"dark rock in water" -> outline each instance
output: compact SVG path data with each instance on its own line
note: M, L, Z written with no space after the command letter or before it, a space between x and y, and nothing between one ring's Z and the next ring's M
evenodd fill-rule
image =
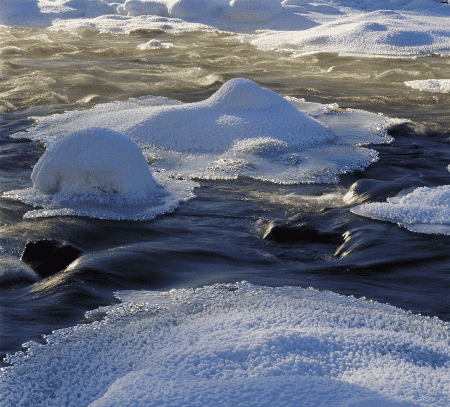
M315 216L303 215L295 217L286 222L278 225L277 222L271 222L266 226L263 237L264 239L281 243L298 243L302 242L307 243L338 244L342 244L343 240L341 232L330 232L329 225L322 224L320 214L316 214Z
M66 242L60 242L53 240L40 240L42 241L30 242L27 243L20 259L27 264L40 275L44 278L52 275L64 269L72 262L80 256L83 252L82 250Z

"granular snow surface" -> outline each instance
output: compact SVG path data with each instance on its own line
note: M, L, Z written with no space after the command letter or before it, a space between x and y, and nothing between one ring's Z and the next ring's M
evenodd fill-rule
M28 352L9 356L12 367L3 369L1 380L3 395L0 406L139 406L265 405L328 406L445 406L450 403L450 353L448 345L448 325L439 320L417 316L388 305L327 292L291 287L271 288L256 286L244 282L236 284L215 285L197 289L181 289L164 292L129 291L116 293L123 303L89 312L88 316L107 315L102 321L57 331L46 338L48 344L27 343Z
M159 175L155 175L164 186L156 182L138 145L125 135L109 129L93 127L74 132L50 145L47 150L34 167L31 177L34 186L26 189L6 192L2 196L20 200L44 209L30 211L25 214L26 218L68 215L87 216L106 219L118 219L139 220L150 219L159 214L173 211L179 203L194 197L192 191L196 184L192 182L175 180Z
M75 130L83 130L100 126L119 131L137 143L155 171L173 178L232 179L242 176L285 184L299 183L336 182L340 174L364 168L377 160L377 151L361 146L369 143L382 144L394 140L384 131L389 125L406 121L357 110L341 110L337 104L325 105L309 103L293 98L286 99L246 79L237 78L227 82L214 94L204 101L193 103L182 103L162 98L149 98L99 105L90 110L68 112L63 114L35 118L38 124L27 132L18 133L12 137L40 140L50 145Z
M314 1L300 0L200 0L28 0L19 2L12 0L2 0L2 11L0 23L4 25L72 30L84 27L119 33L125 33L138 29L160 29L169 31L216 30L245 34L242 38L263 49L286 49L298 54L314 52L335 52L368 56L409 57L438 54L450 55L450 30L448 22L450 7L442 2L431 0L360 1L348 0L320 0Z
M420 187L412 190L408 189L401 192L395 197L387 198L387 202L383 203L375 202L362 204L351 209L352 213L370 218L397 223L411 231L421 233L450 235L450 184L437 187ZM446 169L450 172L450 164Z
M450 79L428 79L430 80L425 80L409 81L405 82L405 85L410 87L414 89L417 89L421 91L435 92L444 93L450 93Z

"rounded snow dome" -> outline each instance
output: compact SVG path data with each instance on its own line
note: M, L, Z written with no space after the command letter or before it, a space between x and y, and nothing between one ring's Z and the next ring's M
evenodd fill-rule
M163 189L154 179L143 155L137 144L123 134L104 128L90 128L75 132L52 144L36 164L31 176L35 188L44 194L79 195L104 193L109 194L120 194L132 199L139 199L163 195Z
M24 218L31 218L57 216L87 216L92 218L139 221L152 219L157 215L172 212L183 202L195 197L193 190L198 184L191 181L173 179L167 175L156 172L153 176L143 154L137 144L125 135L106 128L91 127L70 134L51 144L35 166L31 176L33 187L4 193L3 197L15 199L42 209L32 210L24 214Z
M274 92L266 88L261 87L254 82L250 80L242 78L236 78L228 81L216 92L208 99L203 102L211 107L219 107L225 110L254 110L265 109L281 105L290 106L289 102L284 99Z

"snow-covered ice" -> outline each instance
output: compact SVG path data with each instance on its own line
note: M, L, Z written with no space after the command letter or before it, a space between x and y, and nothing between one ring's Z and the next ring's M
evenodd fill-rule
M423 80L409 81L405 82L405 85L421 91L425 91L443 93L450 93L450 79L431 79L427 80Z
M159 214L172 211L180 202L193 197L192 190L196 183L178 181L167 179L163 181L165 188L156 182L140 149L131 139L120 133L109 129L93 127L74 132L53 143L35 165L31 177L33 187L23 190L17 190L4 193L4 197L14 198L44 209L27 212L24 217L33 217L63 215L74 215L104 218L137 220L150 219Z
M340 174L364 168L377 160L377 151L360 146L369 143L388 143L393 140L383 131L388 125L402 121L370 113L354 110L339 111L337 105L321 105L292 98L286 99L246 79L233 79L226 83L208 99L195 103L182 103L162 98L149 98L99 105L94 109L36 118L38 124L25 133L18 133L12 137L24 137L50 144L75 130L80 130L101 126L119 131L134 140L141 148L154 169L175 177L211 179L232 179L241 176L281 183L335 182Z
M54 405L99 406L200 406L209 405L230 406L239 405L254 406L269 405L349 407L412 406L442 407L450 404L450 353L448 345L449 326L436 318L420 317L388 305L327 292L292 287L270 288L243 283L215 285L197 289L181 289L164 292L129 291L116 294L124 303L89 312L88 316L107 314L103 321L57 331L46 337L48 344L27 343L28 352L8 356L14 366L3 370L0 381L3 392L0 407Z
M448 22L450 15L450 6L435 0L393 0L365 1L343 0L243 0L125 0L24 0L20 2L12 0L2 0L2 12L0 16L0 24L18 26L73 30L82 27L96 28L102 31L127 32L140 28L161 29L172 31L195 30L222 30L235 33L245 33L245 40L263 49L286 49L298 54L313 52L333 52L371 56L410 57L437 54L450 55L450 28Z
M361 216L397 223L411 231L421 233L450 235L450 185L446 185L433 188L427 187L420 187L413 190L407 190L403 191L395 197L387 198L387 202L381 203L376 202L359 205L351 209L351 212Z

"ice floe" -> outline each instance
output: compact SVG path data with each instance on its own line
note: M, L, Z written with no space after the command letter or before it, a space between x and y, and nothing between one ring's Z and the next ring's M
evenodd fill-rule
M34 217L64 215L76 215L102 218L139 220L152 218L159 214L172 211L180 202L193 197L192 190L196 183L159 178L164 183L164 187L155 180L140 149L130 138L109 129L93 127L71 133L50 146L34 167L31 177L33 187L23 190L17 190L4 193L3 196L19 200L43 208L25 213L25 217Z
M387 198L387 202L380 203L376 202L362 204L351 209L352 213L374 219L387 221L397 223L410 231L422 233L450 235L450 184L433 188L427 187L420 187L410 191L410 189L403 191L395 197Z
M450 79L430 79L426 80L422 80L410 81L405 82L405 85L421 91L437 92L442 93L450 93Z
M267 288L244 283L220 284L196 289L181 289L164 292L129 291L115 294L123 303L89 312L88 317L107 314L102 321L60 330L46 337L48 344L26 343L27 352L8 356L7 360L14 365L1 371L0 378L2 393L1 406L71 405L99 407L103 406L186 406L209 405L232 406L288 405L303 406L392 406L444 406L450 404L450 353L448 345L449 326L438 319L417 316L392 306L332 293L294 287Z
M69 112L59 115L37 118L38 124L27 132L13 135L42 141L49 145L73 131L101 126L119 131L129 137L139 145L153 169L174 177L213 179L234 179L240 175L280 183L336 182L340 174L364 168L377 160L377 151L360 146L370 143L381 144L393 141L384 130L388 125L401 121L370 113L354 110L341 111L337 105L322 105L304 102L295 98L285 99L247 79L233 79L226 83L208 99L195 103L182 103L162 98L147 98L100 105L90 110Z

